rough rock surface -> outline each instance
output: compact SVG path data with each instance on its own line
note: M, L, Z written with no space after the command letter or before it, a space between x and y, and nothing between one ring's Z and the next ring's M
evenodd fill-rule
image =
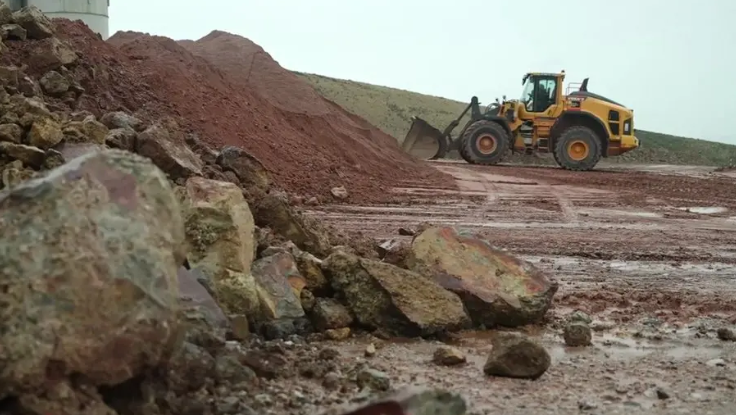
M252 317L259 312L259 303L255 281L250 272L254 257L254 224L253 217L240 189L235 184L196 177L192 177L187 180L182 197L186 228L188 249L188 260L191 268L199 270L208 279L220 305L230 314L245 314Z
M353 318L348 309L336 300L331 298L317 298L310 314L315 327L319 330L337 329L341 328L348 327L352 324Z
M337 251L324 260L323 267L335 291L345 300L358 322L369 327L385 329L405 336L428 335L446 331L452 331L467 327L470 321L458 296L444 289L429 279L416 273L374 260L364 259L342 251Z
M0 283L4 293L0 310L0 361L0 396L42 387L51 379L77 374L96 384L117 384L139 374L144 368L156 365L169 348L177 322L177 269L184 259L184 230L178 203L164 174L146 159L129 153L111 150L82 156L50 172L44 177L30 181L0 194Z
M264 320L291 319L304 317L304 311L301 306L300 297L301 290L304 286L302 278L299 274L293 256L287 252L278 252L274 254L255 261L252 266L252 274L255 281L261 308L260 313Z
M519 259L494 248L486 241L474 235L448 227L431 227L418 234L413 240L407 264L412 270L432 278L443 287L458 294L475 323L491 327L499 325L512 327L535 322L542 318L551 305L553 297L558 288L557 282L530 263Z
M545 373L551 364L551 358L548 352L537 342L521 334L501 332L496 334L492 340L492 349L483 369L485 374L495 376L515 378L537 379Z
M170 120L153 125L138 135L136 151L142 155L151 158L157 166L174 179L188 177L202 174L202 162L192 150L186 145L182 133L178 131L178 127Z

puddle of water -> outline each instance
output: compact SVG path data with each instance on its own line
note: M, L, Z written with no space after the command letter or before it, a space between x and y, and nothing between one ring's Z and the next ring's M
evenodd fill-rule
M695 213L702 214L714 214L727 212L729 208L721 207L680 207L679 210Z

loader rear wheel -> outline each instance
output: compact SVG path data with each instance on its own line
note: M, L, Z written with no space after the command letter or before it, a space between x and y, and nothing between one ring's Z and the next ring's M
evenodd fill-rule
M509 146L509 138L507 133L503 127L498 123L492 121L482 120L471 124L463 135L460 150L461 157L467 162L472 164L493 165L499 163L506 156Z
M554 157L559 166L565 169L579 171L589 170L593 169L600 159L602 155L601 148L601 143L597 135L590 128L583 126L573 126L564 131L556 141L554 149Z

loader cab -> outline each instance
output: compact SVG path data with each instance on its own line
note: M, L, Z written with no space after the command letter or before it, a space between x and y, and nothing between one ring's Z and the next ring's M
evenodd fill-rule
M527 73L522 80L522 95L520 101L524 112L538 114L547 112L552 106L561 102L562 96L562 83L564 79L564 73L557 74L551 73Z

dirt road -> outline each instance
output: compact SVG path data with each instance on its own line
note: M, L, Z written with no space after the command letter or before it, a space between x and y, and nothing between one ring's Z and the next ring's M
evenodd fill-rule
M717 340L716 330L736 322L736 174L698 167L650 166L610 166L591 172L569 172L558 169L508 166L480 167L454 162L437 162L432 165L456 178L460 191L427 188L409 181L390 191L402 196L395 204L382 206L323 206L309 213L343 228L358 229L375 238L398 238L397 229L425 222L477 228L495 244L534 262L560 280L560 289L547 326L535 330L554 357L553 367L538 382L484 378L480 369L486 354L489 333L468 333L460 344L471 362L464 368L439 368L427 362L435 346L427 342L388 342L376 357L399 382L438 384L465 391L478 412L503 409L504 413L630 413L640 411L651 413L733 413L736 397L736 343ZM589 313L595 320L594 346L583 350L566 350L559 334L561 319L575 308ZM345 353L360 353L370 339L356 339L352 345L340 344Z

